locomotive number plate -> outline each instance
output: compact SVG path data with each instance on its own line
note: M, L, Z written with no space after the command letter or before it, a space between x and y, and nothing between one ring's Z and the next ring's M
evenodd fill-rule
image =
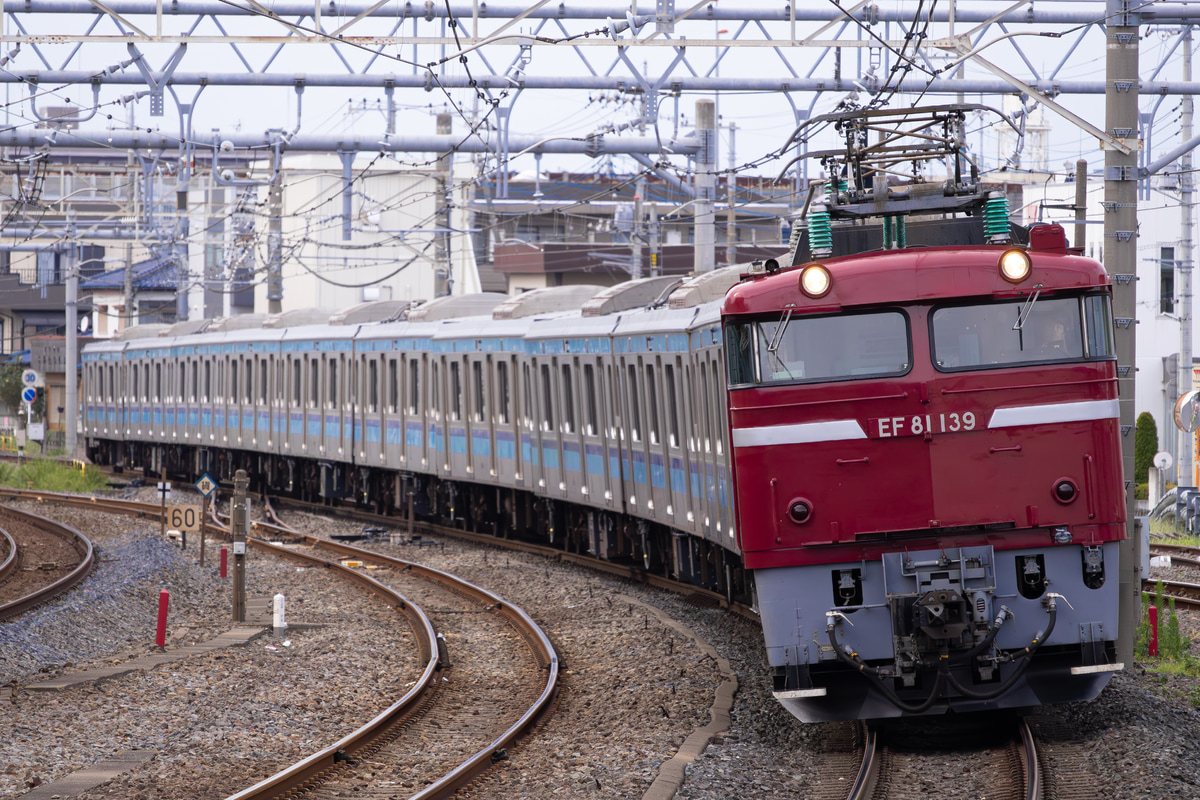
M952 412L946 413L874 418L868 419L868 436L875 439L917 435L951 433L975 430L978 420L973 412Z

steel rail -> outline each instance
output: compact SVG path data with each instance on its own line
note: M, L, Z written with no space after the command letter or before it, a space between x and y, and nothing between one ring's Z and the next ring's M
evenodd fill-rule
M299 537L313 547L393 567L438 584L484 605L509 621L527 641L547 675L542 691L537 699L513 725L446 775L411 796L409 800L430 800L448 797L486 771L494 762L495 754L510 747L530 733L550 710L558 690L558 661L556 651L545 633L525 612L492 592L448 573L421 564L387 556L376 552L302 533L275 519L275 523L256 522L254 528L260 530L275 530L292 537ZM249 538L250 546L277 550L287 555L296 555L297 551L275 546L262 540ZM252 796L233 795L227 800L248 800Z
M8 544L8 554L3 563L0 563L0 581L8 577L8 575L14 571L18 562L18 549L15 540L9 535L7 531L0 529L0 534Z
M60 595L82 582L90 572L94 564L94 549L92 543L81 533L72 527L32 513L6 507L5 512L22 518L28 524L59 537L71 544L80 556L80 563L68 574L35 592L0 606L0 620L9 619Z
M1174 581L1157 581L1153 579L1144 579L1143 584L1143 593L1154 596L1157 591L1157 584L1161 583L1167 593L1163 595L1163 599L1174 600L1177 604L1192 607L1200 607L1200 584ZM1184 592L1190 594L1182 594L1178 592Z
M847 796L848 800L870 800L874 794L882 759L879 750L879 738L877 728L864 723L865 732L864 741L864 751L861 766Z
M415 522L414 530L464 541L533 554L591 569L659 589L694 596L755 622L761 621L759 615L753 608L731 600L724 595L702 587L676 581L666 577L649 573L633 565L619 564L583 554L570 553L550 546L497 537L489 534L471 532L424 522ZM398 524L406 524L406 520L376 514L353 508L337 507L337 511L341 516L394 527ZM274 502L284 507L293 507L311 513L329 514L331 508L285 498L276 498Z
M1023 767L1024 789L1024 800L1043 800L1043 788L1042 775L1035 741L1031 730L1026 719L1022 718L1017 721L1022 744L1020 755Z
M551 709L558 692L558 656L547 635L524 611L484 588L430 567L294 531L288 527L259 521L253 524L252 530L275 530L304 540L313 547L394 567L436 583L485 605L509 621L528 642L547 678L538 698L512 726L453 770L412 796L412 800L429 800L448 797L483 773L492 765L495 754L514 745L532 731ZM369 747L418 700L415 687L404 698L347 737L268 779L231 796L227 800L262 800L279 796L296 787L318 779L349 755ZM394 591L364 574L340 564L252 537L247 540L250 547L281 556L324 565L342 571L345 576L382 596L403 612L417 608ZM162 510L152 504L25 490L2 490L0 496L12 496L44 502L48 497L59 503L118 513L135 513L158 517ZM422 682L431 681L430 673L438 667L438 659L430 657ZM436 652L436 638L429 638L434 644L431 652Z

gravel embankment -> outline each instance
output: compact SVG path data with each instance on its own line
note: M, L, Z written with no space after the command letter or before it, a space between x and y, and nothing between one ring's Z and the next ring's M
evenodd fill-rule
M448 542L443 547L381 546L397 555L461 575L524 608L552 637L561 658L563 688L556 715L469 794L489 798L639 798L693 728L704 724L721 676L716 664L688 638L662 624L643 604L654 605L707 641L735 668L739 684L729 733L717 736L689 770L679 797L688 800L809 796L823 767L828 726L799 724L772 700L760 635L753 625L714 610L697 609L672 596L541 559ZM322 572L255 556L250 562L250 592L288 595L289 622L330 622L328 627L289 634L290 648L268 636L238 648L170 664L151 671L47 697L17 693L0 719L0 797L18 796L31 779L50 780L124 749L149 748L160 753L147 764L85 795L89 798L221 797L334 740L399 695L414 669L403 635L379 601L349 602ZM101 587L76 590L63 604L38 611L39 617L0 627L0 668L6 681L45 676L149 650L159 589L172 590L172 632L180 642L207 637L227 628L227 587L214 578L215 560L201 573L194 549L183 555L122 518L99 515L70 522L86 532L104 530L103 565L114 577ZM1100 796L1116 798L1200 798L1200 680L1148 672L1139 665L1117 676L1097 702L1041 709L1037 718L1073 729ZM950 764L939 778L940 796L986 797L986 787ZM321 535L360 528L298 515L284 515L291 524ZM1185 633L1200 635L1200 618L1180 613ZM316 676L331 682L319 692L310 690Z

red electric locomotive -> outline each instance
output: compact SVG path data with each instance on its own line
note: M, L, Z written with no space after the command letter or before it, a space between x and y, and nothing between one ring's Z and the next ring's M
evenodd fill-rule
M1027 244L963 244L972 239L995 242L1011 235L1001 198L959 175L945 185L871 186L864 157L842 162L845 182L809 215L808 235L789 269L769 264L730 290L723 307L738 540L753 576L778 700L805 721L898 716L1026 706L1095 697L1116 668L1118 543L1126 534L1110 280L1100 263L1070 252L1060 226L1035 227ZM871 226L861 220L886 204L893 210L887 225ZM850 256L831 252L873 240L884 248ZM959 216L937 215L937 204L949 199ZM869 128L880 122L869 114L855 117ZM929 118L943 120L956 114L939 108ZM918 240L942 245L911 247Z

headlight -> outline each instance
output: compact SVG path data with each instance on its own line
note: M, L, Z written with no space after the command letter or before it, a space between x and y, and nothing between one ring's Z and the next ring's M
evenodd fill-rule
M800 275L800 287L804 294L814 299L822 297L830 291L832 283L831 275L827 268L817 263L804 268Z
M1031 270L1031 262L1029 256L1023 250L1011 249L1005 251L1001 256L999 262L999 269L1003 279L1016 284L1030 276Z

